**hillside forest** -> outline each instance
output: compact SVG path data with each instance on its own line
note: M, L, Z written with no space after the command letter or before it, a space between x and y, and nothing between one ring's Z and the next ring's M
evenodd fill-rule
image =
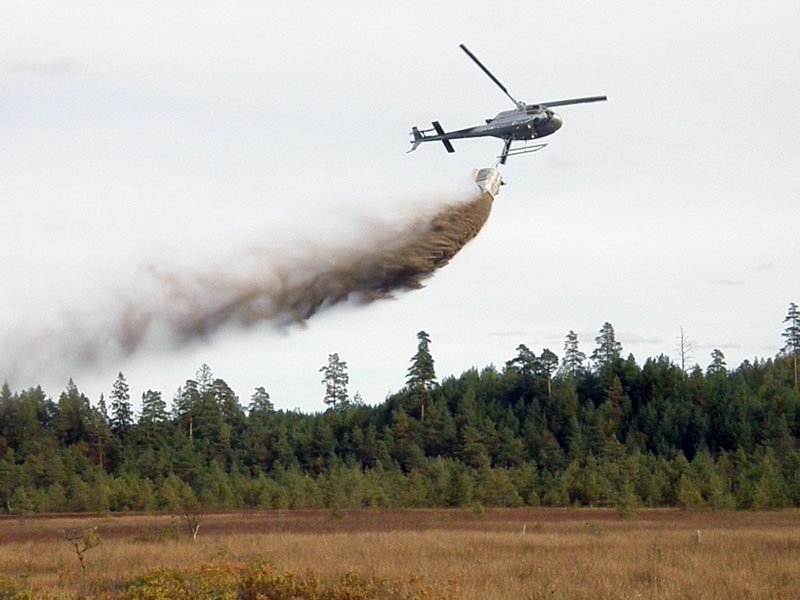
M676 362L663 354L640 363L625 354L610 322L601 327L590 355L582 351L576 333L568 332L560 356L545 347L538 353L521 344L504 365L470 369L458 376L437 377L430 335L420 330L404 387L374 407L348 392L347 363L334 353L319 371L326 411L312 414L275 409L266 388L258 387L244 401L205 364L179 388L169 403L158 390L143 393L139 410L134 411L125 377L120 372L109 395L92 402L72 382L54 399L39 387L15 391L5 383L0 390L0 510L10 513L51 512L161 511L371 507L614 506L621 510L654 507L765 509L800 506L800 398L796 363L800 350L800 309L792 302L785 318L782 351L774 358L746 360L736 368L727 365L723 352L715 348L705 369L693 362L692 347L682 329Z

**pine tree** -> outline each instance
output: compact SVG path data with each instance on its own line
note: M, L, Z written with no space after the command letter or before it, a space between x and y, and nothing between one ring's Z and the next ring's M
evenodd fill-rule
M548 399L552 399L552 375L555 371L559 362L559 358L555 353L545 347L537 361L538 366L545 378L546 378L548 394Z
M269 394L264 387L260 386L256 388L251 396L251 400L248 406L248 413L251 418L255 416L264 416L274 412L274 407Z
M173 398L172 407L172 414L175 419L188 419L190 414L195 411L200 401L200 396L197 385L195 380L190 379L185 381L184 385L178 388Z
M586 359L586 355L579 350L578 335L572 330L570 330L564 343L564 356L562 360L562 369L573 377L577 377L583 369L583 365Z
M539 362L534 352L529 349L525 344L520 344L516 349L518 354L514 359L507 361L506 366L516 369L521 375L525 385L528 386L539 368Z
M111 415L110 422L112 431L116 434L123 434L127 432L133 424L134 420L132 406L130 402L129 386L122 372L119 372L118 376L112 387L112 391L110 395L111 401Z
M185 382L184 386L178 388L173 398L172 407L172 412L173 418L184 426L190 441L194 439L194 420L195 414L199 409L201 403L201 399L196 380L189 379Z
M241 406L237 395L223 379L217 378L214 382L212 388L215 403L221 413L223 419L226 424L236 429L244 427L245 416Z
M786 354L791 355L793 363L794 383L794 387L797 392L798 388L798 356L800 353L800 311L796 303L792 302L789 306L788 312L783 322L788 324L782 335L787 342L781 351Z
M707 375L710 376L718 374L725 374L727 371L724 352L716 348L712 350L711 355L712 362L707 368Z
M622 351L622 345L616 340L613 326L607 321L600 330L598 335L595 339L597 347L592 353L591 358L595 363L598 372L602 372L617 359L619 358Z
M348 402L348 397L347 386L349 382L349 377L347 373L347 362L340 360L338 353L335 353L328 356L328 365L321 367L319 371L325 374L322 383L325 387L325 391L324 402L336 410L337 406L342 409Z
M160 391L148 390L142 394L142 410L139 421L141 423L149 423L153 424L166 422L168 418L166 403L163 399Z

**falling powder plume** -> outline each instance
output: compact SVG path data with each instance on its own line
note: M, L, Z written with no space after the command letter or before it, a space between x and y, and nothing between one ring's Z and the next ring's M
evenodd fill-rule
M120 308L93 312L92 316L62 317L56 325L37 335L16 335L19 361L0 356L0 379L22 372L44 368L47 363L63 363L65 359L78 365L92 365L119 355L131 355L150 337L161 337L179 345L206 338L223 327L234 325L247 327L266 321L282 324L306 321L321 309L351 299L364 303L391 297L393 292L421 288L424 280L446 264L480 231L490 214L493 198L488 192L470 201L448 205L434 215L411 224L399 234L386 228L369 232L368 240L347 248L319 248L315 251L296 252L290 257L284 252L255 248L228 258L225 265L192 270L170 271L161 266L148 269L156 287L151 288L139 281L140 298L133 294L122 295Z
M201 274L164 276L156 274L164 284L171 303L175 303L177 310L168 316L169 327L179 340L188 340L214 332L225 324L234 323L249 325L262 321L276 319L301 322L310 318L324 305L334 305L355 295L361 302L390 297L393 291L421 288L423 280L448 263L463 246L477 235L489 216L492 204L492 195L484 194L472 202L448 206L427 222L418 224L407 233L407 237L382 248L361 248L342 256L295 281L286 273L285 265L275 264L268 265L278 281L227 281ZM135 348L140 338L129 333L119 339L123 346ZM214 299L210 306L197 300L204 298ZM136 331L146 330L138 322ZM138 315L150 319L159 315Z

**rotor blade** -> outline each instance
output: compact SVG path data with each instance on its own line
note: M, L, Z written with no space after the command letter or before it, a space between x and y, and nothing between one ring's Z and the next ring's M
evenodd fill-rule
M464 44L460 44L460 48L481 68L484 72L514 103L516 105L518 104L517 100L512 96L510 94L507 89L481 62Z
M596 102L608 100L606 96L595 96L591 97L578 98L572 99L538 103L539 106L553 107L576 104Z

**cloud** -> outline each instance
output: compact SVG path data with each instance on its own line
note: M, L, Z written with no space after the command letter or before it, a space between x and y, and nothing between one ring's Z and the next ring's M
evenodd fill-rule
M487 335L489 337L521 337L528 336L530 332L523 330L510 330L508 331L502 331L488 332Z
M724 352L730 350L738 350L742 348L741 344L734 342L727 342L717 343L705 341L707 342L700 342L702 343L693 344L695 350L707 350L720 349Z
M74 59L66 58L49 58L45 59L22 59L14 61L8 64L7 71L19 74L29 74L47 76L55 76L78 70L81 66L80 62Z
M759 272L765 272L774 269L775 265L774 261L765 261L754 267L754 271Z
M617 335L619 341L624 344L639 344L662 345L664 342L663 338L656 336L647 336L634 333L622 332Z
M739 279L715 278L707 281L713 285L727 287L739 286L745 284L745 280Z

